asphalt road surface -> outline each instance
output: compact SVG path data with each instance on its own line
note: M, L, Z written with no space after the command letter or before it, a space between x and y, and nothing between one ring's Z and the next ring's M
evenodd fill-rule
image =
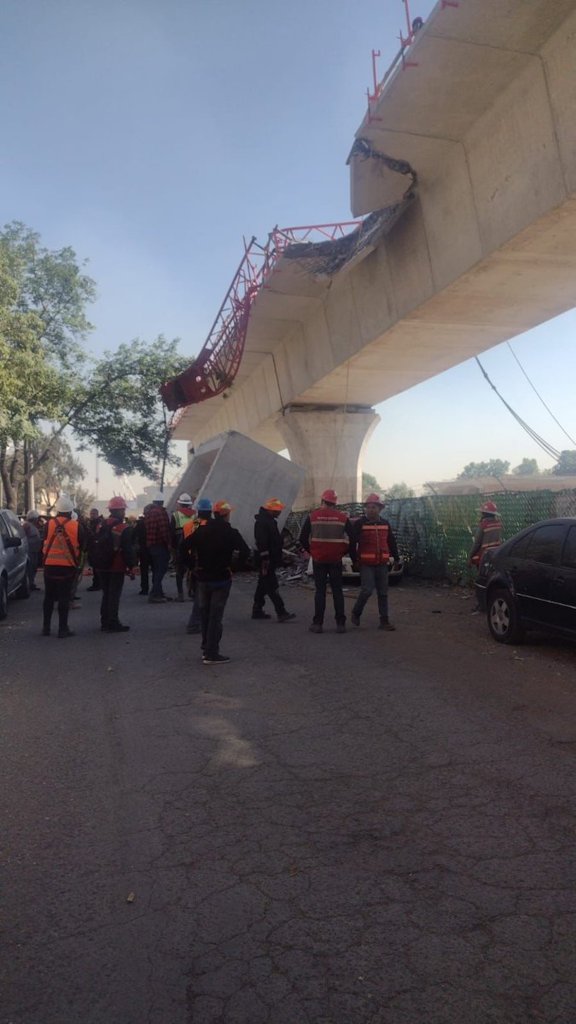
M222 650L234 659L222 668L201 665L198 639L183 632L190 605L149 605L129 583L122 613L132 632L109 636L98 632L98 594L82 593L82 609L72 613L74 639L41 638L40 594L10 605L9 618L0 628L3 889L0 1021L6 1024L574 1024L576 1017L576 650L547 640L510 650L490 641L483 619L470 615L472 602L454 590L406 585L391 592L397 633L377 632L375 607L368 607L360 630L309 635L311 593L286 588L286 603L299 617L291 624L249 621L251 581L236 583L227 612Z

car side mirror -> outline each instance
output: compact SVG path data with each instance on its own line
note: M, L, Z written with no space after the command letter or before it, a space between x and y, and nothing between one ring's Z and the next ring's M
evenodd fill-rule
M3 541L3 545L5 549L21 547L22 543L22 539L18 537L5 537Z

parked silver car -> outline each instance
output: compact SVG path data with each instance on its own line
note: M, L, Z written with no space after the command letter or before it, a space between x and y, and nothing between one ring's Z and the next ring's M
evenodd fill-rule
M8 612L8 598L14 596L25 598L30 597L30 588L28 570L28 544L25 533L16 515L8 510L0 509L0 620L5 619Z

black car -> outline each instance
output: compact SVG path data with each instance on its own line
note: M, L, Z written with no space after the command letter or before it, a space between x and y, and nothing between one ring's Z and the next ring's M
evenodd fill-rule
M576 638L576 518L559 518L540 522L526 529L498 547L487 551L482 559L476 584L476 591L480 608L486 612L489 629L494 639L501 643L517 643L522 640L525 630L532 628L543 629Z

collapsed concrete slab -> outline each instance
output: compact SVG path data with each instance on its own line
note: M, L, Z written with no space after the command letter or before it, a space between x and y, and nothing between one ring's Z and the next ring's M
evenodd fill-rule
M261 505L270 497L278 497L287 507L278 520L282 527L301 487L306 472L303 468L236 431L231 431L219 435L203 443L195 452L175 489L167 508L172 510L180 493L187 492L197 499L208 498L213 501L226 500L235 508L230 520L251 546L253 539L254 517Z

